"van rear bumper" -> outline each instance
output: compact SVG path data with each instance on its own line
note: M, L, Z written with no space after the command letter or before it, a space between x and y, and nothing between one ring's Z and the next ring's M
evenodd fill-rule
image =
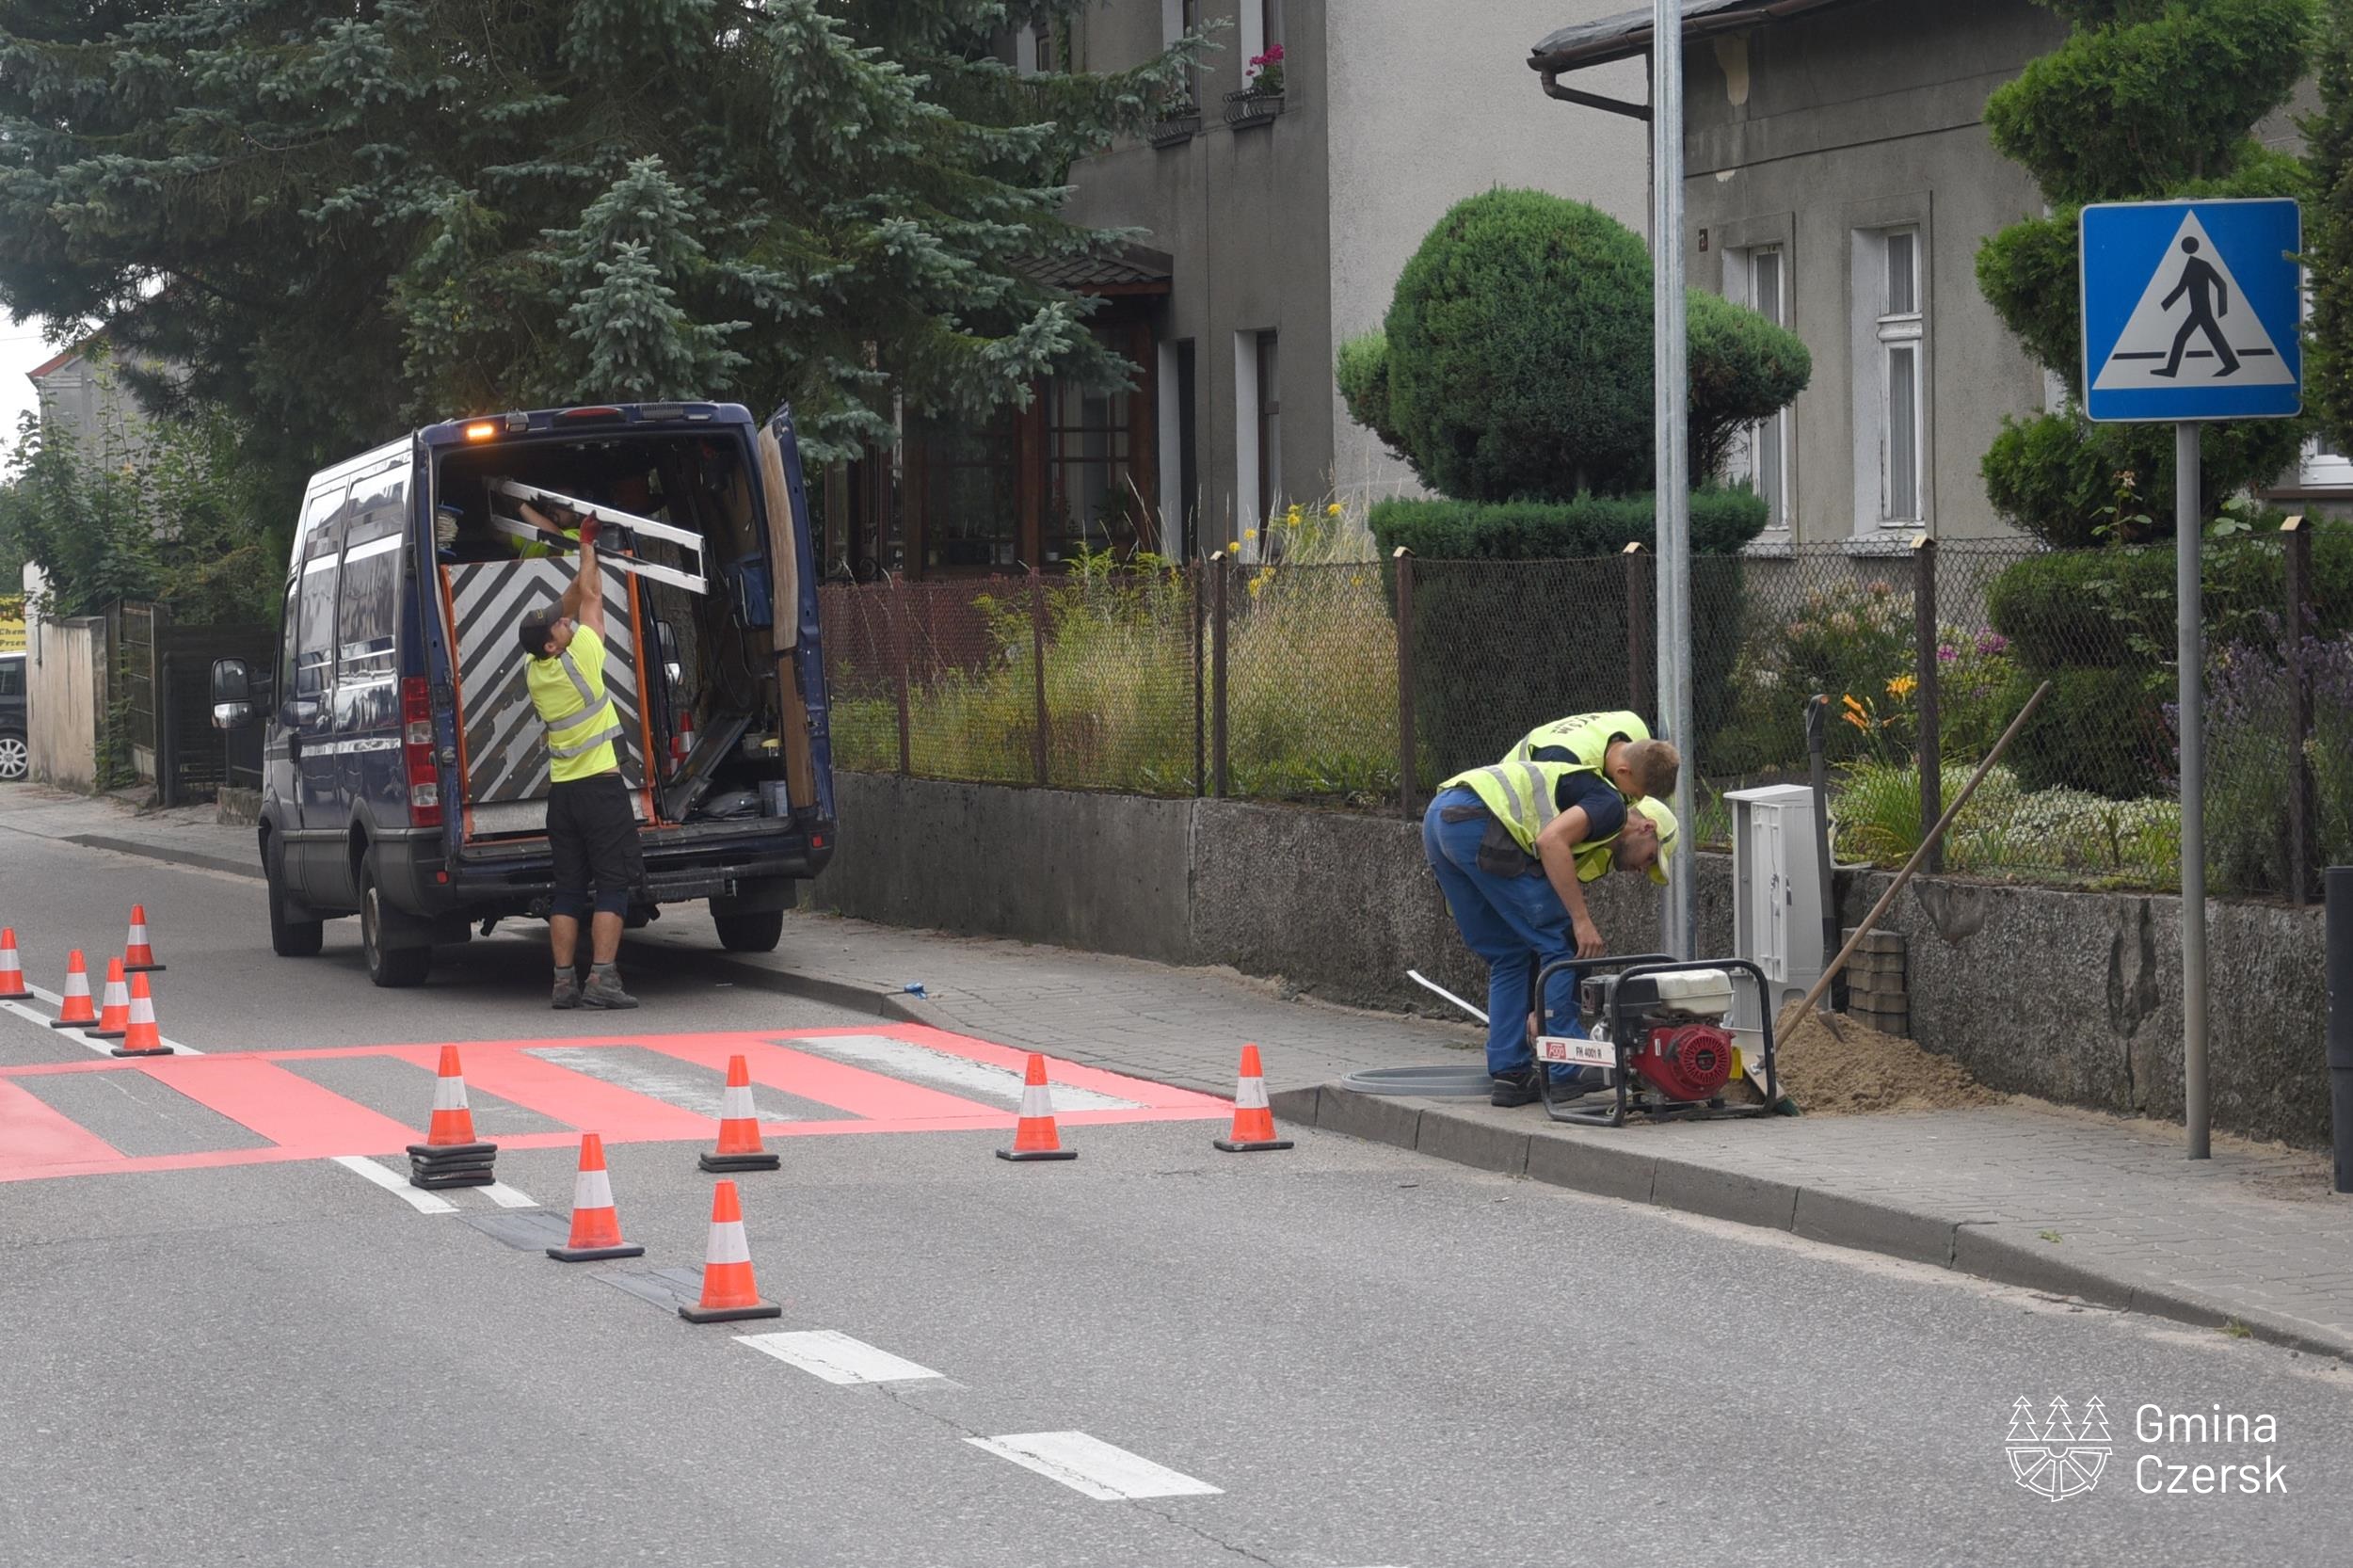
M462 853L450 859L440 840L418 840L380 844L377 854L387 897L397 906L424 917L520 913L544 902L552 892L552 862L543 844L483 856ZM815 877L830 860L834 840L833 824L822 822L788 832L751 832L683 845L644 847L645 890L655 904L755 898L776 884Z

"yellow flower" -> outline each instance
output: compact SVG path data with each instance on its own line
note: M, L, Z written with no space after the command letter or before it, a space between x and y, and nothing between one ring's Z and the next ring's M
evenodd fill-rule
M1842 702L1851 714L1860 716L1865 711L1864 706L1850 694L1842 695Z
M1869 726L1861 715L1859 711L1844 712L1840 716L1843 720L1860 730L1868 731Z
M1246 582L1246 587L1249 593L1254 597L1259 594L1267 580L1263 574L1254 576Z
M1254 541L1258 537L1258 533L1257 529L1252 529L1244 532L1244 539Z
M1906 673L1889 680L1885 688L1889 695L1899 699L1907 697L1916 689L1918 683L1915 676Z
M1333 518L1337 518L1342 515L1343 507L1339 503L1332 503L1325 507L1326 516Z
M1238 553L1241 548L1240 541L1231 541L1226 548L1228 553Z
M1352 574L1350 581L1352 586L1362 586L1365 580L1362 574Z

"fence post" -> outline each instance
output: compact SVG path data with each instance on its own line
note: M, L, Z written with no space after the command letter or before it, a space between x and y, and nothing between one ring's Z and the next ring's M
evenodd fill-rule
M894 656L899 759L899 772L902 776L911 775L910 669L911 653L904 577L892 579L888 590L887 610L891 624Z
M1415 816L1417 776L1415 720L1413 648L1416 620L1414 607L1415 559L1409 548L1399 546L1393 552L1396 573L1399 758L1401 765L1400 805L1408 820Z
M1228 792L1227 673L1229 557L1222 550L1211 556L1213 573L1212 591L1211 744L1212 792L1217 798L1225 798Z
M1193 776L1196 800L1208 792L1206 763L1207 742L1205 706L1206 691L1205 604L1203 586L1204 567L1197 562L1190 572L1193 656Z
M1925 531L1914 540L1913 551L1917 737L1917 760L1923 835L1942 815L1937 590L1937 544ZM1944 872L1944 848L1941 840L1929 850L1922 869L1933 875Z
M2307 904L2314 881L2315 796L2309 750L2313 725L2311 674L2305 657L2306 635L2312 624L2312 533L2301 515L2288 518L2281 528L2284 549L2285 615L2283 626L2288 680L2288 736L2292 773L2288 803L2288 898L2295 906Z
M1649 712L1645 699L1654 662L1648 648L1654 630L1651 601L1652 556L1639 541L1629 541L1621 552L1625 569L1627 684L1628 708L1638 712Z
M1035 724L1033 741L1035 781L1041 788L1049 780L1048 714L1045 665L1046 604L1042 572L1033 566L1031 569L1031 586Z
M156 674L152 685L154 726L154 746L157 805L168 808L181 804L178 783L178 740L169 700L172 660L168 653L158 651L155 656Z

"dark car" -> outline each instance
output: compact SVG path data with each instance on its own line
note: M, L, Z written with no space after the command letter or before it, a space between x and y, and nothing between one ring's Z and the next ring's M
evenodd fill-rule
M28 775L26 676L26 657L23 652L0 653L0 781L21 781Z

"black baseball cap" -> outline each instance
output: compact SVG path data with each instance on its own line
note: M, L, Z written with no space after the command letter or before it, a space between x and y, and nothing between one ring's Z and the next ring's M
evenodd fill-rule
M519 624L519 639L525 652L532 657L543 657L546 645L552 635L553 627L562 617L555 607L542 606L525 612Z

